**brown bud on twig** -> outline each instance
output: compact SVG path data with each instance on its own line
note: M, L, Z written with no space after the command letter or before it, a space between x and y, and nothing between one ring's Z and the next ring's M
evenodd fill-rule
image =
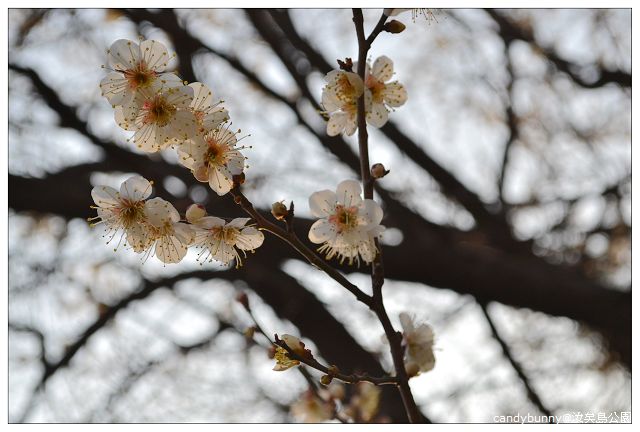
M353 70L353 62L351 58L346 58L344 62L339 59L337 61L340 68L340 69L344 70L348 72L352 72Z
M271 211L272 215L278 220L284 220L288 217L289 212L287 208L283 203L284 202L280 201L272 204Z
M390 171L385 169L384 165L380 163L375 163L371 168L371 176L375 179L379 179L387 175Z
M339 374L340 373L339 368L335 365L331 365L328 369L328 374L332 376L335 376Z
M384 24L384 30L387 32L394 34L400 33L405 30L406 26L401 22L396 20L392 20Z
M323 375L320 380L320 381L323 385L327 386L332 383L333 377L329 375L328 375Z

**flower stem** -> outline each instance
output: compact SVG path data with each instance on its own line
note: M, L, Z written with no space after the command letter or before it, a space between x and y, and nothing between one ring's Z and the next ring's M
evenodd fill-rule
M404 364L404 350L402 346L402 335L394 330L384 305L382 295L382 287L384 283L384 269L381 248L377 239L375 241L377 253L372 265L372 280L373 300L370 306L378 318L382 325L389 343L397 379L397 385L410 423L417 423L422 421L422 417L418 409L411 392ZM361 177L363 185L365 199L373 199L373 184L374 180L371 176L368 152L368 138L365 107L365 94L364 91L357 102L358 143L359 147ZM361 9L353 9L353 16L359 48L357 73L365 84L365 93L366 89L365 72L368 52L374 40L382 30L387 17L383 14L369 36L365 39L363 14Z

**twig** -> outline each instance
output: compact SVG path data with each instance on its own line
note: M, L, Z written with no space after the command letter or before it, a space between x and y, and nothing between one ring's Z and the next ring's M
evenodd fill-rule
M481 309L490 327L493 336L500 345L504 354L522 382L526 389L528 397L535 406L546 416L553 422L553 413L547 408L544 405L530 383L528 378L519 364L514 358L508 345L499 334L495 324L489 314L485 303L479 302Z
M371 307L380 321L388 340L397 377L397 383L410 423L417 423L422 421L422 417L413 398L404 364L404 351L402 347L402 335L393 328L384 305L382 295L382 288L384 281L384 270L382 258L382 251L376 238L375 243L378 252L372 265L372 279L373 301ZM360 157L360 167L365 199L373 199L373 180L370 173L370 166L368 152L368 136L366 124L365 101L364 92L357 101L358 138ZM361 9L353 9L353 16L359 47L357 72L363 82L366 82L365 72L368 50L377 36L382 30L387 17L383 14L371 34L365 40L364 27L364 21Z
M366 305L371 306L372 302L372 298L346 279L342 274L328 264L301 241L294 232L284 229L268 220L264 217L254 208L252 204L242 193L237 186L230 192L234 198L235 202L247 213L255 220L259 228L270 232L286 242L302 255L313 265L322 270L339 283L355 296L358 300Z

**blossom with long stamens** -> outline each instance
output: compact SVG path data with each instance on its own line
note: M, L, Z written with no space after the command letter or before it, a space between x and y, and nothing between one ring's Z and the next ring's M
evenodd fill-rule
M405 368L410 375L416 375L422 372L427 372L433 369L435 365L435 358L433 350L434 340L434 333L432 328L426 323L414 324L414 320L406 313L404 312L400 314L400 319L403 330L403 340L406 346Z
M194 231L188 224L180 222L180 215L172 204L160 198L153 198L145 203L145 210L147 217L149 228L149 242L148 255L155 255L158 259L164 263L175 263L180 262L187 252L188 246L194 241Z
M352 180L345 180L339 184L335 192L328 190L316 192L309 197L309 205L312 215L320 219L313 224L308 234L309 239L314 243L323 245L317 250L326 254L327 260L337 256L342 264L346 259L350 265L355 261L359 264L360 258L368 264L373 261L377 253L375 240L383 232L384 227L380 225L383 215L382 209L374 200L361 198L362 189L359 182Z
M229 115L227 110L220 106L223 101L213 102L213 93L207 86L199 82L195 82L188 85L193 89L194 95L190 108L195 116L198 132L204 134L219 127L223 123L229 120Z
M98 216L88 220L100 220L94 224L104 223L108 230L108 243L114 239L118 232L121 233L116 250L124 237L127 243L137 252L145 250L149 244L147 215L145 211L145 201L152 192L152 183L140 176L133 176L122 183L119 191L109 186L97 186L93 188L91 194L96 206Z
M327 124L327 135L334 136L344 132L348 135L353 135L357 128L357 100L363 93L364 89L364 85L361 78L356 73L339 70L332 70L325 77L326 84L322 92L322 103L324 108L329 115L329 120Z
M154 40L148 40L142 41L139 46L135 41L121 39L114 42L107 51L109 58L109 66L113 71L103 78L100 84L102 94L114 106L128 103L139 90L147 89L153 86L165 88L179 87L183 85L181 79L172 72L164 72L169 62L173 56L169 55L167 49L161 42Z
M115 112L116 123L123 129L135 132L132 138L137 147L146 152L156 152L174 144L179 144L185 141L196 133L196 118L189 108L193 98L193 89L188 86L175 87L164 90L154 85L147 89L139 90L132 99L121 107L116 107Z
M388 114L393 108L401 106L407 101L407 92L403 85L397 81L389 82L393 75L393 63L391 59L385 56L380 56L374 62L372 68L368 63L365 70L365 83L366 91L370 96L370 104L367 105L366 116L367 123L375 127L382 127L388 120Z
M188 220L195 229L195 237L194 244L203 249L198 256L198 260L209 261L215 260L223 264L228 264L235 258L237 269L243 264L239 252L240 250L246 259L246 251L253 251L262 245L264 238L264 234L253 226L245 226L251 218L236 218L229 222L217 217L209 216L202 216L202 212L193 211L187 214Z
M241 174L244 169L246 159L240 151L245 147L237 147L238 140L235 132L230 130L228 125L208 132L204 136L196 135L178 147L179 162L191 170L197 180L203 182L208 182L211 189L221 196L229 192L233 186L233 176Z

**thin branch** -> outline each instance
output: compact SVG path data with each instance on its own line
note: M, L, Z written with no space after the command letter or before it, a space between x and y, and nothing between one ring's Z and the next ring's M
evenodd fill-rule
M546 416L552 419L553 414L542 402L540 398L530 383L529 378L527 377L519 363L514 358L508 345L500 335L495 324L489 314L486 303L480 303L481 310L489 325L493 336L500 345L503 352L512 367L516 372L525 387L528 397L535 406ZM553 419L549 421L553 423Z
M384 281L384 270L382 258L382 251L376 238L375 245L378 252L372 264L372 278L373 302L371 306L382 325L388 340L397 377L397 383L410 423L422 422L422 418L411 392L404 364L404 351L402 347L402 335L396 332L391 323L384 305L382 295L382 288ZM365 107L365 93L358 98L357 105L358 139L359 145L361 176L363 184L365 199L373 199L373 183L370 171L370 166L368 152L368 138ZM353 19L357 36L359 50L358 57L358 68L357 72L363 82L366 82L365 71L368 51L375 38L380 32L387 18L384 13L369 37L365 40L364 29L364 22L362 10L355 8L353 12Z

